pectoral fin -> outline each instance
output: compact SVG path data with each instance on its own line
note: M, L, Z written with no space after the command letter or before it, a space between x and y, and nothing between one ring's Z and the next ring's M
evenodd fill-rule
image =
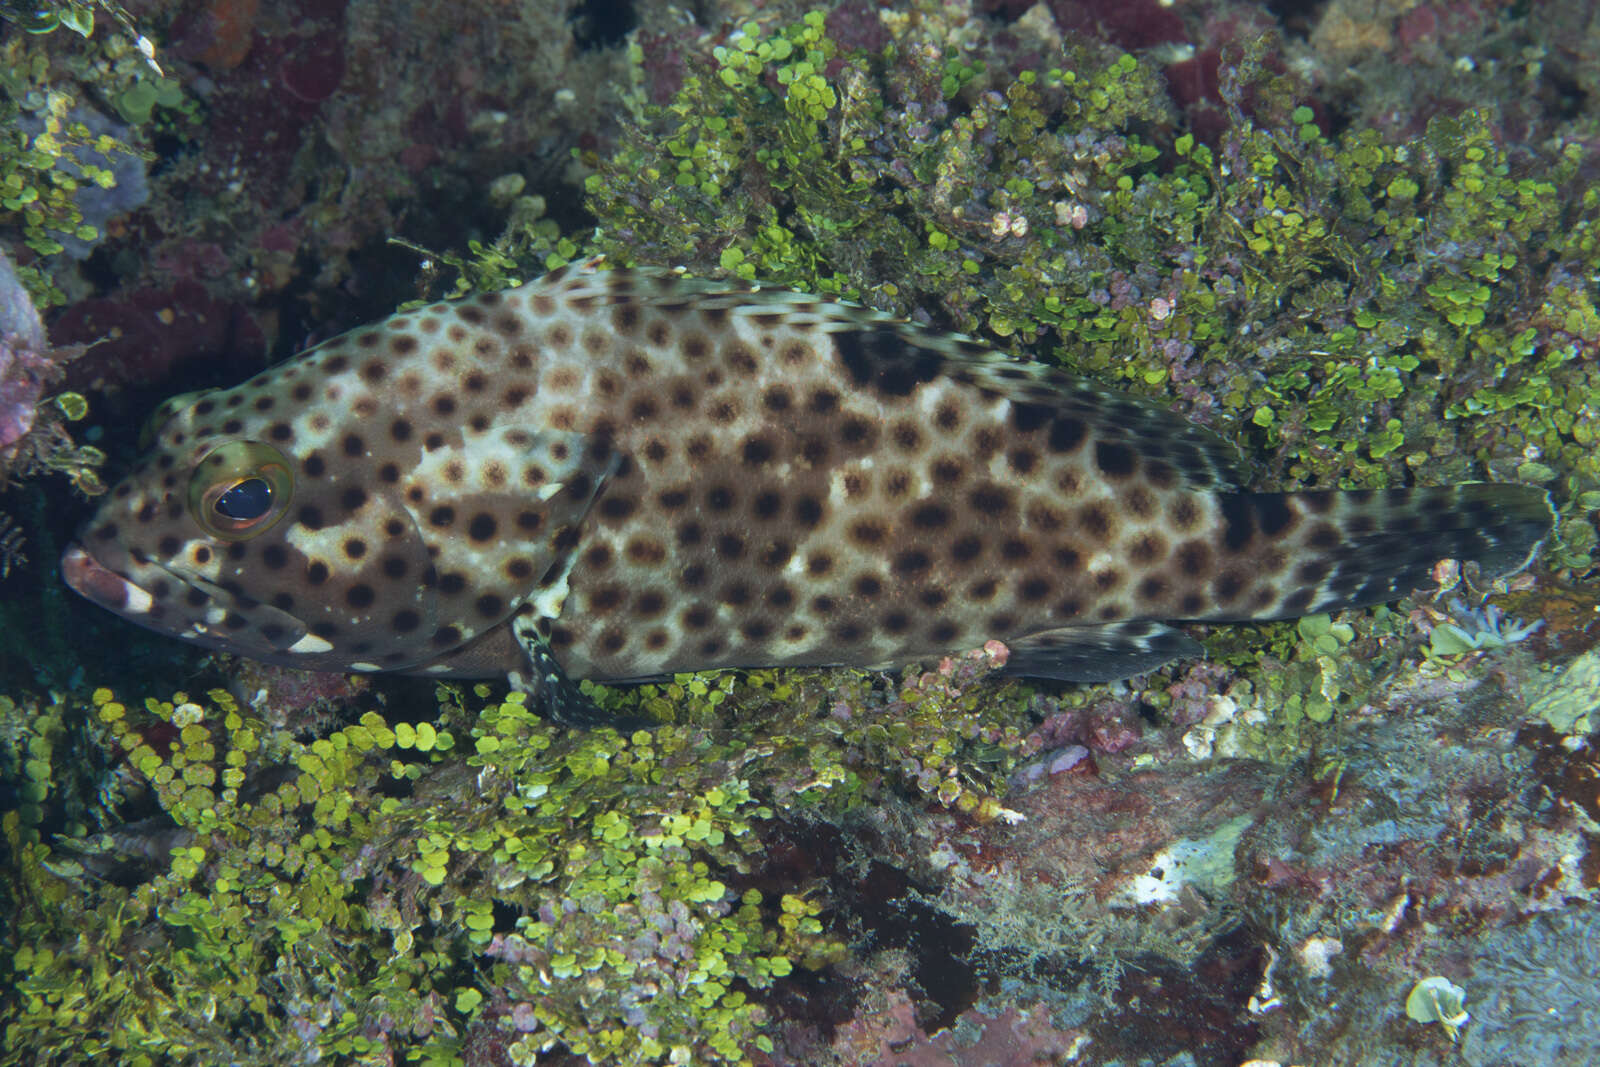
M547 720L562 725L587 729L608 726L624 731L650 727L653 723L630 716L617 716L604 711L569 678L551 651L545 636L539 632L539 616L526 610L511 620L512 634L528 659L526 671L511 671L508 678L514 688L530 695L533 707Z

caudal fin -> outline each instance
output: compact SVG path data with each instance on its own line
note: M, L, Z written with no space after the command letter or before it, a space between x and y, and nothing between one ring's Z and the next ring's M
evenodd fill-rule
M1552 528L1555 514L1545 491L1521 485L1481 483L1405 490L1300 492L1287 494L1229 494L1220 506L1226 522L1225 539L1243 546L1262 564L1262 570L1277 569L1272 585L1279 594L1273 602L1223 606L1205 618L1215 621L1285 618L1392 601L1433 583L1432 571L1439 559L1477 560L1485 575L1500 576L1526 567Z

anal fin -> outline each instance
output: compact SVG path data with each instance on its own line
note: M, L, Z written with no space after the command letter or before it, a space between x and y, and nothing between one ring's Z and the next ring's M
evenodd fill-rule
M1011 642L1006 674L1082 683L1109 682L1148 672L1176 659L1204 657L1204 646L1179 630L1157 622L1139 620L1092 626L1065 627L1039 632Z

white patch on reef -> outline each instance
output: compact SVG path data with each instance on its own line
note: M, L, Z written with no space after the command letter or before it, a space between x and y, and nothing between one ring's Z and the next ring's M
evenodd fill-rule
M1186 886L1211 895L1225 889L1234 879L1233 852L1239 838L1252 821L1246 814L1222 824L1207 838L1174 842L1154 855L1144 872L1136 876L1122 889L1117 902L1124 906L1169 905L1178 901L1181 892Z
M1344 952L1344 945L1339 939L1330 937L1311 937L1296 950L1298 957L1310 976L1316 978L1329 978L1332 973L1332 959Z

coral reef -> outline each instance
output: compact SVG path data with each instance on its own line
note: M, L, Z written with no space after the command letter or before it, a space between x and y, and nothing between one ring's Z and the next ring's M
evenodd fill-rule
M0 1022L8 1058L157 1061L927 1063L1580 1062L1595 1026L1588 958L1600 872L1596 722L1600 195L1595 188L1600 22L1583 4L1335 3L1294 11L1247 3L980 2L628 4L404 4L149 0L133 7L165 74L127 28L84 35L85 3L40 8L71 32L6 36L0 234L56 345L100 343L67 371L94 416L79 437L127 461L142 410L159 396L240 378L271 358L429 292L499 287L566 260L595 255L835 293L1145 393L1241 442L1260 485L1373 487L1497 477L1550 487L1563 520L1535 573L1496 583L1444 561L1439 592L1373 611L1205 633L1208 661L1110 687L1028 689L1005 680L1001 645L903 672L747 671L586 690L602 707L660 724L650 731L570 733L537 721L519 698L404 679L296 675L196 656L77 609L36 561L0 574ZM12 445L11 477L61 465L92 490L93 453L61 443L82 398L49 399L61 362L18 287L0 288L0 447ZM39 479L7 495L0 544L45 561L76 515L58 483ZM1408 1017L1408 996L1427 981L1463 1002ZM109 181L117 211L95 211L84 186ZM66 256L61 233L95 242L83 261ZM102 134L79 120L92 108L121 122Z

